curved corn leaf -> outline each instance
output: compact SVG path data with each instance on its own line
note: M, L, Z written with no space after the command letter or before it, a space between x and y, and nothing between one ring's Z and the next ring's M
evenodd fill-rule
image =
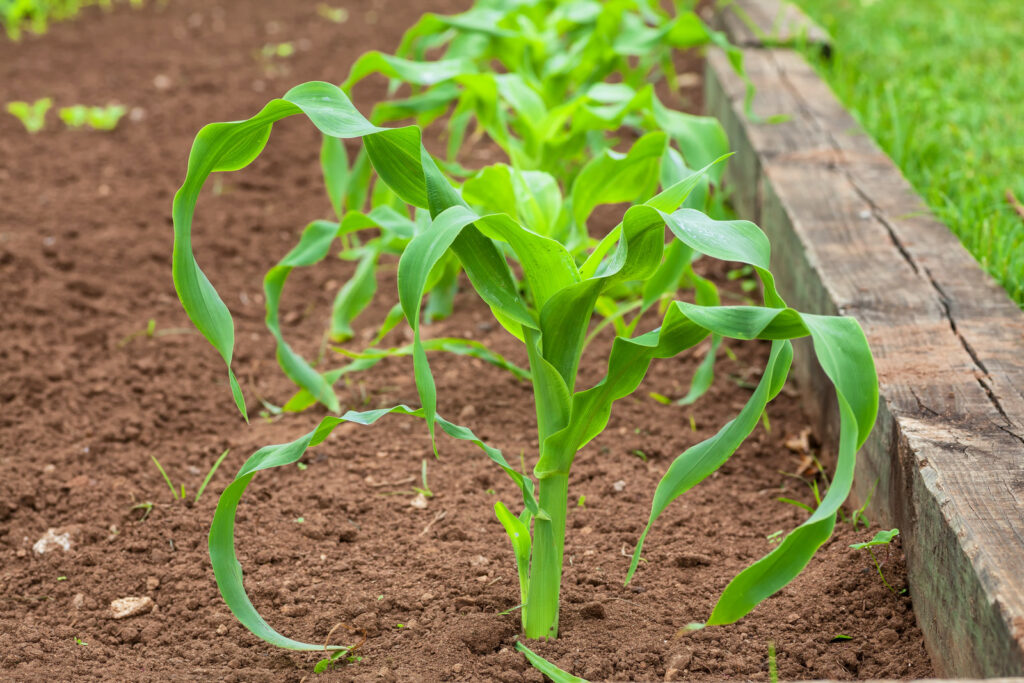
M521 642L517 640L515 648L525 655L530 664L555 683L589 683L584 679L573 675L566 672L542 657L533 652L525 645Z
M731 623L743 617L760 602L784 586L801 571L816 551L831 535L838 509L851 488L856 452L872 429L877 412L878 386L870 351L860 326L851 318L816 316L785 309L742 307L703 308L677 302L677 307L698 324L719 335L741 339L762 338L775 340L768 368L757 388L738 417L728 423L713 437L687 450L672 463L656 490L650 519L637 544L627 578L628 582L636 568L643 542L655 520L671 501L701 481L723 463L755 427L767 403L781 390L790 363L791 351L784 339L811 336L818 361L835 387L841 415L841 426L837 467L829 491L813 515L789 535L770 553L735 577L722 594L707 623L712 624Z
M238 620L255 635L271 644L287 649L311 651L322 650L324 646L297 641L280 634L261 617L245 591L241 566L235 554L234 532L236 511L243 494L257 472L298 462L307 450L322 443L339 424L351 422L370 426L387 414L398 414L424 418L424 411L399 405L391 408L359 412L348 411L343 417L325 417L314 430L293 442L261 448L249 458L220 496L209 534L209 550L215 577L222 596ZM435 420L445 433L454 438L470 442L480 448L513 479L522 492L524 504L533 515L543 519L548 516L537 507L532 481L510 467L501 452L480 441L468 428L453 424L436 415ZM327 649L342 649L339 645Z

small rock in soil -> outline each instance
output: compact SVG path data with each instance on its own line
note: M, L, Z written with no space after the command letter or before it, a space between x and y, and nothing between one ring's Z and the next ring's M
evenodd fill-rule
M154 608L155 604L151 598L147 597L126 597L114 600L110 604L110 609L114 619L123 619L142 614L148 613Z
M56 529L50 528L33 546L33 552L41 555L47 552L58 548L65 552L71 549L70 533L64 533L58 534Z
M626 482L623 480L619 480L614 482L612 486L615 492L619 492L623 491L626 486Z

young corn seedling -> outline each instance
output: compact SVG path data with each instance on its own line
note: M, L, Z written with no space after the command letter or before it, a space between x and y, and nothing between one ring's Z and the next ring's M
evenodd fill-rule
M338 87L315 81L298 86L246 121L209 124L198 133L190 155L187 176L174 201L174 281L187 315L224 358L235 403L244 416L245 398L231 368L234 340L231 314L195 260L191 246L193 216L200 191L210 172L241 169L259 155L276 120L302 113L328 137L361 138L368 158L381 180L402 200L430 214L430 224L403 249L398 268L399 304L413 332L414 375L421 404L418 409L403 405L324 418L314 430L289 443L265 447L252 455L221 495L210 532L210 558L223 597L241 623L267 642L297 650L323 650L322 646L293 640L275 631L260 616L246 595L234 546L234 513L248 484L258 471L294 463L344 422L371 425L390 413L423 418L433 441L438 431L476 445L514 481L523 497L519 515L497 502L495 512L511 540L519 574L523 632L527 638L557 638L569 478L575 455L606 428L614 402L636 391L654 360L674 357L712 335L742 340L763 339L772 343L766 368L743 409L710 438L686 450L673 461L654 492L648 524L637 542L626 582L635 574L643 543L663 509L719 468L756 427L767 405L783 388L793 357L792 338L810 337L818 361L834 386L841 418L836 472L829 490L811 516L728 584L705 623L732 624L795 577L832 533L838 509L851 488L856 451L868 436L877 414L878 388L871 354L859 325L851 318L803 314L787 307L774 286L767 237L747 221L715 221L695 209L679 208L711 167L695 172L625 212L623 221L591 250L581 266L563 243L533 231L505 213L480 214L469 207L423 147L419 127L380 128L362 116ZM533 387L539 448L531 476L512 467L499 450L479 440L470 429L438 416L436 389L421 331L423 297L434 271L450 257L458 259L475 291L491 309L497 322L526 347ZM664 312L661 326L636 336L617 336L610 350L605 376L591 387L577 387L577 376L588 329L601 295L621 283L652 278L664 261L666 226L672 239L708 257L751 265L762 285L765 306L716 306L673 301ZM524 297L508 265L513 253L528 293Z
M37 100L32 104L22 101L9 102L6 106L6 110L21 121L28 132L33 134L38 132L44 128L45 124L45 117L52 105L52 99L47 97Z

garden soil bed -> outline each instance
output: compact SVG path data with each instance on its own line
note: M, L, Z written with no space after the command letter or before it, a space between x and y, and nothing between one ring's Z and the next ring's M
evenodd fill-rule
M318 17L314 3L177 0L164 8L94 13L18 44L0 42L0 100L54 98L58 106L118 101L139 110L114 133L67 132L55 124L30 137L12 116L0 116L0 613L0 679L297 680L311 676L317 655L278 651L247 634L220 599L209 567L205 539L217 494L245 458L260 445L291 440L316 424L316 412L244 425L231 403L221 359L188 325L170 282L170 200L181 179L192 136L204 122L246 117L293 84L310 79L340 81L359 52L391 48L422 9L453 11L456 5L415 8L397 0L362 5L340 26ZM721 356L716 387L692 408L660 405L648 393L682 396L699 356L657 364L638 394L617 404L608 430L579 455L570 484L572 495L567 546L561 638L536 649L561 667L591 679L765 680L769 642L775 642L781 678L915 678L932 673L908 596L890 593L866 556L847 547L873 534L843 523L802 576L738 624L680 636L685 624L703 619L730 577L770 548L768 535L797 526L805 512L776 500L781 495L810 503L809 487L784 473L800 470L804 456L785 445L807 425L794 386L769 407L770 431L760 428L721 471L668 509L651 534L642 565L631 587L622 586L629 554L647 516L653 488L673 456L712 433L739 409L767 356L766 346L734 344L735 360ZM513 503L517 494L499 470L470 445L442 439L440 461L428 460L432 497L424 510L412 507L410 490L430 449L422 423L391 416L372 428L344 426L296 467L257 475L239 514L239 554L255 604L276 628L294 637L319 643L339 622L367 633L358 662L342 665L325 680L541 680L514 648L518 589L511 549L490 509L498 498ZM319 178L317 136L309 124L294 118L279 124L263 157L201 200L196 229L197 254L236 315L236 368L251 401L281 404L290 394L262 324L261 275L291 246L304 223L329 211ZM436 356L441 413L467 425L513 459L536 450L529 386L478 360ZM311 356L335 290L350 270L334 259L292 277L285 294L286 336ZM340 395L351 407L417 403L409 362L395 359L354 380ZM484 307L461 295L452 318L433 327L434 334L473 337L525 364ZM154 455L191 496L224 448L232 452L198 504L175 502L149 457ZM110 601L127 596L152 598L153 610L121 621L111 618ZM294 41L298 53L271 68L257 57L264 43ZM395 300L386 268L379 302L359 322L369 332ZM71 548L37 554L32 547L51 528L68 535ZM886 579L900 589L906 585L899 549L883 557ZM690 78L677 106L695 109L700 85ZM380 97L384 88L368 82L357 99ZM721 268L705 273L738 292ZM592 362L583 382L596 381L601 366ZM360 639L339 628L334 642ZM137 334L155 319L156 336ZM148 518L134 505L153 502Z

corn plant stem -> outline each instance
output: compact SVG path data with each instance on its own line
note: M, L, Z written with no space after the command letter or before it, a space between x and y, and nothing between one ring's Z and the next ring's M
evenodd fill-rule
M531 568L527 603L524 608L524 629L527 639L557 638L558 628L560 592L567 508L568 476L564 474L555 474L539 480L539 505L550 516L550 520L535 519Z

